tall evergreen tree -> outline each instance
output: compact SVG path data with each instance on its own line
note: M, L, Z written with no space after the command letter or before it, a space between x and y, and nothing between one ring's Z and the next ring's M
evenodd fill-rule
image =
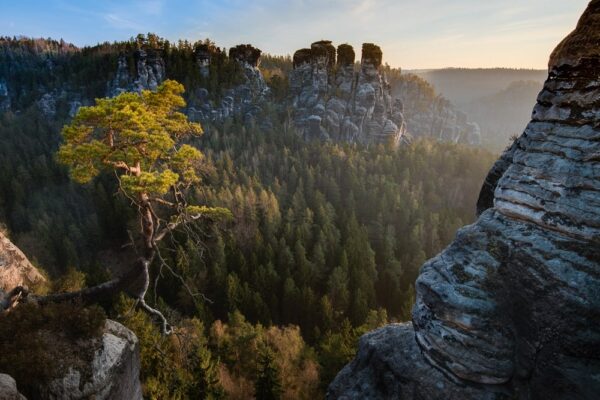
M277 400L281 399L282 387L280 372L275 362L275 359L273 353L270 349L266 348L261 353L259 360L257 378L255 384L255 398L258 400Z

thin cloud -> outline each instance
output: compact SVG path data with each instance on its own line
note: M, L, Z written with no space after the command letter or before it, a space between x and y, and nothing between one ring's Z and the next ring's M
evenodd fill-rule
M115 14L109 13L104 15L104 20L108 23L113 27L117 29L126 30L135 30L141 32L144 30L143 26L133 21Z

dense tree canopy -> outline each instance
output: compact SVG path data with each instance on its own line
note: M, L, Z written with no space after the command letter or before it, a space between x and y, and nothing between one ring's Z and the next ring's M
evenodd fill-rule
M61 61L69 46L56 43L47 50L61 54L54 59L54 81L39 72L45 58L37 55L21 76L24 87L49 89L82 85L86 96L102 97L114 71L118 52L141 48L159 50L169 66L168 77L180 80L187 88L169 80L156 92L126 93L82 107L72 119L68 102L57 96L56 116L48 118L27 89L15 96L11 109L0 115L0 216L17 244L57 282L53 286L58 292L91 287L119 274L113 266L129 265L133 253L120 249L133 240L142 254L148 249L148 276L163 276L147 288L151 305L174 325L174 337L163 337L153 325L150 316L139 311L123 318L134 303L128 300L102 303L111 318L117 318L132 328L141 340L144 389L147 398L221 398L246 398L256 390L261 373L266 383L278 370L283 398L318 398L335 373L353 356L359 334L388 322L409 319L414 296L414 281L422 263L449 243L459 227L474 220L475 202L482 182L495 156L481 149L420 139L397 149L325 142L305 142L285 123L286 110L267 106L273 128L261 128L235 117L205 126L206 133L199 138L200 127L186 120L182 109L184 96L190 105L199 87L207 87L215 100L237 80L237 69L217 47L209 78L199 75L192 42L171 43L150 35L117 45L104 44L73 55L69 63ZM286 97L289 59L268 56L263 65L269 83L276 82L275 99ZM232 223L181 225L197 215L211 216L227 214L220 206L231 211ZM422 81L409 81L426 106L435 95ZM38 44L11 41L9 46L21 48L25 60ZM152 223L152 230L140 230L141 214ZM274 359L258 361L267 348ZM135 68L129 52L126 60Z

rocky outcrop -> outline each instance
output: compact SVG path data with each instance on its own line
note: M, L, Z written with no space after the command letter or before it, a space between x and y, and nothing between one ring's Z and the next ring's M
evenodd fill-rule
M123 53L119 55L117 69L115 77L109 84L108 95L112 97L127 91L133 91L140 92L143 90L155 90L160 83L165 80L166 76L165 69L165 63L159 51L151 49L139 49L133 53L135 67L135 71L133 77L129 70L127 56Z
M195 49L196 62L198 66L201 76L205 78L209 77L210 71L210 66L211 60L213 56L218 50L213 45L209 44L199 44Z
M40 398L49 399L115 399L119 400L142 399L141 386L139 377L140 367L139 344L137 338L131 331L115 321L107 320L101 338L87 341L78 340L72 343L72 353L76 354L93 353L92 363L87 363L84 359L71 361L79 367L69 367L65 376L39 388ZM29 261L25 255L0 232L0 310L7 308L4 303L6 292L20 285L34 285L45 279ZM8 394L18 395L14 381L10 376L0 374L0 399L11 399ZM83 358L80 354L77 358Z
M354 50L350 45L344 44L338 46L337 51L330 41L320 41L312 44L310 49L300 49L294 55L293 60L294 68L289 77L291 94L294 108L294 123L300 134L309 139L313 138L348 141L360 143L390 143L396 145L402 140L406 129L400 103L392 100L390 87L381 68L382 52L378 46L368 43L363 44L360 71L354 71Z
M261 50L247 44L230 47L229 58L237 62L241 76L241 83L224 91L222 98L217 102L212 101L207 90L203 88L197 90L196 97L199 101L190 107L188 113L191 118L198 121L219 121L236 116L241 116L246 124L256 122L257 116L261 113L263 104L267 99L269 89L258 67L261 54ZM217 51L207 45L199 47L196 51L200 71L203 76L208 77L211 60Z
M82 369L70 367L64 376L38 388L36 398L52 400L81 400L85 399L106 400L142 400L142 394L141 385L139 377L140 368L139 345L136 336L129 330L115 321L107 320L102 336L96 340L73 343L81 352L88 352L90 346L95 348L92 362ZM16 382L10 375L0 374L0 400L25 400L24 396L19 393Z
M138 338L129 330L115 321L107 320L103 335L96 345L97 349L92 362L85 370L70 368L67 374L61 378L53 381L41 390L44 398L71 400L92 398L98 400L132 400L143 399L139 377L140 367Z
M7 400L26 400L26 398L18 391L17 386L15 380L11 376L4 374L0 373L0 399Z
M476 146L481 145L481 129L477 123L469 121L467 114L456 109L449 100L428 91L431 87L420 82L420 79L412 79L412 75L406 74L411 78L405 79L397 79L392 81L392 94L398 98L403 104L402 108L408 132L414 138L427 137L446 142L469 144Z
M32 286L45 281L43 275L32 265L24 254L0 231L0 292L10 290L17 286Z
M509 398L503 388L488 390L473 385L467 386L461 385L428 362L419 348L414 338L414 330L411 323L404 324L392 324L368 333L360 339L358 354L353 361L344 368L329 387L328 398L344 400L405 399L442 400L496 400Z
M10 95L9 97L8 87L5 81L1 80L0 81L0 111L5 111L10 109L11 104Z
M476 223L460 230L452 244L442 253L424 265L416 283L417 297L413 312L414 336L418 348L398 338L413 336L412 329L387 327L387 335L373 333L362 340L357 358L343 371L330 388L329 398L352 397L357 387L371 387L370 398L449 398L441 392L431 392L437 384L451 382L447 392L456 398L474 398L470 391L477 389L490 398L548 399L597 399L600 392L600 56L600 0L593 0L573 33L561 43L551 58L548 78L534 108L532 119L523 133L494 167L484 185L478 206L481 215ZM407 350L414 359L420 351L427 363L449 379L441 381L430 373L416 386L406 368L411 362L411 357L393 358L386 350L401 354Z

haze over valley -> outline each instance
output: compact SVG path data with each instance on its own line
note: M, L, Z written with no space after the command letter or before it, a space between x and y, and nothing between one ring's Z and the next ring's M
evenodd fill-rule
M0 16L0 399L441 399L598 399L600 391L599 205L600 0L419 1L356 0L346 1L103 1L30 0L3 4Z

